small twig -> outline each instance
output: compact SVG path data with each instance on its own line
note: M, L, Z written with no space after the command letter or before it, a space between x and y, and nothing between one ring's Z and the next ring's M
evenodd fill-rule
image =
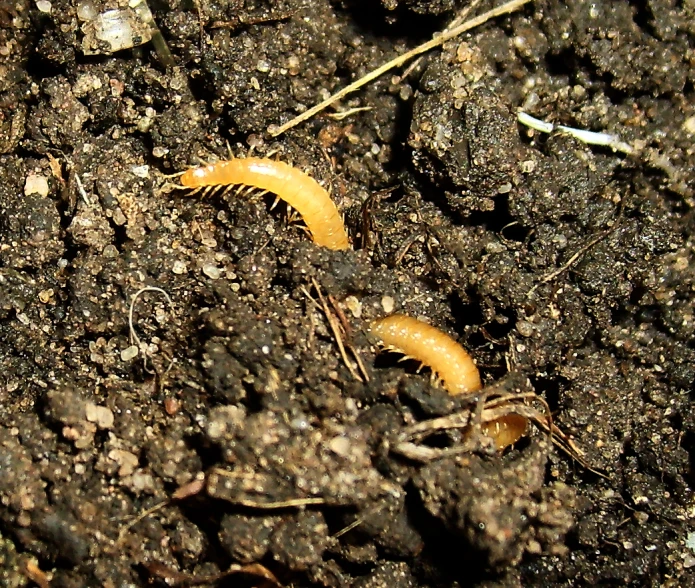
M273 509L294 508L312 505L321 505L326 503L324 498L317 497L293 498L284 500L266 501L259 501L243 498L231 498L226 496L221 498L227 502L251 508L266 509ZM245 475L218 468L213 468L208 478L208 484L214 475L238 480L245 477Z
M460 13L449 24L446 28L445 31L451 30L459 26L478 5L480 4L481 0L473 0L470 4L466 5ZM401 83L419 64L423 58L420 57L407 67L405 71L399 76L395 83Z
M266 588L270 585L274 586L278 588L284 588L278 579L263 565L258 563L244 564L232 564L225 571L214 574L196 576L192 574L183 573L173 569L160 562L151 562L144 565L150 575L164 581L165 585L170 586L194 586L203 584L208 585L216 585L223 579L234 574L241 574L257 576L266 582L252 584L259 588Z
M563 266L547 274L526 293L527 298L531 296L540 286L551 281L571 267L573 265L594 246L613 232L617 228L614 226L590 240L587 244L582 247L574 254L570 258Z
M372 246L371 234L373 226L372 210L376 204L382 197L390 195L396 188L392 187L374 192L366 199L361 208L361 212L360 212L362 221L361 226L361 243L360 245L362 249L368 249Z
M333 534L331 538L336 539L347 533L361 524L370 517L385 508L386 504L383 502L364 512L351 523L345 527Z
M143 22L149 26L151 34L151 42L162 64L166 67L171 68L176 66L176 62L167 44L165 39L156 23L147 3L146 0L136 0L135 2L131 1L129 6L134 9Z
M325 504L325 499L316 497L311 497L307 498L299 498L276 501L271 501L265 502L239 498L232 500L224 498L229 503L251 508L264 509L275 510L273 509L295 508L312 505L320 505Z
M50 588L50 580L48 575L40 568L36 562L32 560L27 560L23 572L26 577L33 582L40 588Z
M137 347L138 351L142 351L145 364L145 369L147 369L147 352L146 348L137 334L134 325L133 315L136 302L140 295L149 291L157 292L164 295L172 310L174 305L168 293L161 288L153 286L145 286L136 292L132 298L129 310L129 324L130 342ZM168 373L174 363L174 359L172 357L168 366L164 373L164 374Z
M394 264L394 267L399 266L405 256L416 241L422 237L426 237L427 233L426 229L417 229L412 233L406 237L397 251L395 257L393 264Z
M318 283L313 277L312 282L316 291L324 313L328 321L330 327L333 333L343 361L353 377L364 384L364 381L361 376L357 373L348 358L343 341L342 335L340 330L340 326L331 312L325 299Z
M83 200L88 206L92 205L85 189L78 174L75 171L74 176L78 190Z
M171 503L167 500L159 503L152 507L144 511L120 529L116 543L117 547L121 544L129 530L138 523L152 514L160 510Z
M347 337L351 336L352 330L350 325L342 309L335 298L330 293L327 297L332 307L338 318Z
M328 309L320 291L318 285L314 279L311 279L322 303L321 305L315 300L304 286L301 287L302 292L307 298L316 308L318 310L324 313L327 318L330 328L334 335L338 347L344 362L353 376L360 381L362 381L360 377L356 373L348 360L343 344L338 325ZM312 327L314 325L312 317Z
M616 135L603 132L596 132L583 129L579 129L563 125L556 125L536 118L520 110L517 114L518 121L528 127L543 133L550 133L555 130L572 136L576 139L590 145L605 146L628 155L632 155L637 152L632 146L622 140Z
M365 366L357 350L351 342L351 327L341 307L332 295L328 295L328 299L332 307L339 319L345 333L346 339L346 347L349 349L357 364L359 369L363 376L365 382L369 382L370 378Z
M457 27L446 31L429 41L399 56L376 69L341 90L335 94L279 127L272 124L267 130L272 137L276 137L313 116L327 107L392 69L398 67L412 58L439 46L469 30L479 26L493 18L516 11L522 6L530 2L532 0L511 0L499 6L486 12L481 15L463 23Z
M131 301L129 312L129 321L130 341L140 347L141 345L141 341L136 332L134 326L133 317L135 304L140 295L148 291L160 292L166 299L171 307L173 308L173 303L167 292L161 288L153 286L145 286L135 293Z
M350 108L346 110L333 113L328 115L335 120L340 121L354 114L365 111L369 111L374 108L370 106L364 106L362 107L358 107Z

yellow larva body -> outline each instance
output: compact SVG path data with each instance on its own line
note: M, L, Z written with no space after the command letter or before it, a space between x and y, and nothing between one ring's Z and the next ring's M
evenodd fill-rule
M525 417L512 413L497 419L481 424L482 433L494 440L498 450L501 450L517 442L526 432L528 421Z
M369 330L387 346L427 365L440 377L446 390L452 395L469 394L481 389L482 385L478 369L468 352L452 338L434 327L409 316L395 314L372 322ZM499 451L515 443L526 433L527 419L523 416L512 413L482 424L482 433L493 439Z
M301 171L283 162L259 158L240 158L220 162L189 170L182 174L180 181L184 187L193 188L227 185L241 185L252 186L275 194L300 213L315 243L333 250L349 249L350 245L344 223L338 210L327 191L315 180Z
M463 347L446 334L432 326L409 316L396 314L372 322L370 329L385 344L429 366L441 379L447 391L453 395L470 393L479 390L482 386L478 369L471 357Z

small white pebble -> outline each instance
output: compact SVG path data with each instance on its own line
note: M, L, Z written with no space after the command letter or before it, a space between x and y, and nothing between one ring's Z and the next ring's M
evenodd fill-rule
M516 324L516 328L520 335L524 337L531 337L534 333L534 325L527 321L519 320Z
M133 174L137 176L144 179L149 177L149 169L150 169L148 165L142 165L140 166L136 166L132 168L132 170Z
M695 532L690 532L688 535L686 542L686 546L695 554Z
M102 255L107 258L116 258L120 255L119 254L118 250L114 245L110 244L106 245L102 251Z
M47 196L49 192L48 182L45 176L38 174L29 174L26 179L24 188L24 192L26 196L33 194L37 194L43 197Z
M122 361L130 361L138 355L138 347L135 345L131 345L131 346L121 351L120 355Z
M355 318L360 318L362 315L362 304L358 298L352 295L345 298L345 303L347 307Z
M113 449L108 453L108 457L119 465L118 475L122 477L130 475L136 470L138 463L138 457L131 452L119 449Z
M89 21L95 19L98 14L96 8L90 0L86 0L77 5L77 15L80 20L85 21Z
M187 269L185 263L179 260L178 260L176 261L175 261L172 268L172 272L177 275L181 275L185 273L186 273Z
M38 296L40 301L44 304L46 304L51 301L51 300L54 295L54 290L52 289L46 289L48 290L43 290L39 292Z
M100 406L90 402L87 402L85 409L86 417L87 421L95 423L101 429L108 429L113 427L114 421L114 414L108 407Z
M145 492L154 493L155 487L154 479L152 475L143 473L142 471L138 471L132 475L130 487L134 492Z
M222 273L220 269L213 264L204 264L202 268L202 272L211 279L216 280L220 278Z
M342 457L347 457L349 456L351 444L349 439L343 436L339 436L332 439L328 442L328 447L336 454Z
M522 161L520 165L522 173L529 174L527 173L532 173L535 169L536 165L535 161L531 160Z
M388 314L392 313L394 309L395 305L395 301L393 297L389 296L384 296L381 300L382 307L384 311Z
M45 13L49 14L51 12L52 6L50 1L46 0L39 0L35 3L39 11Z
M695 135L695 116L691 116L685 120L682 126L683 130L692 135Z

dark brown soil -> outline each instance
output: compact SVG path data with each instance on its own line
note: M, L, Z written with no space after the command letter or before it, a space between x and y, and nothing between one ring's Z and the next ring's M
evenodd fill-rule
M114 53L97 41L87 56L83 17L129 6L114 0L18 0L0 4L0 585L9 587L260 586L446 587L451 586L695 586L694 468L695 288L695 3L691 0L533 2L514 15L496 19L431 53L406 72L394 70L337 105L274 140L266 132L443 28L466 2L451 0L238 0L149 4L178 65L166 68L150 43ZM584 453L590 469L554 447L538 429L500 455L483 442L470 452L423 462L407 460L392 450L400 431L413 423L470 409L472 399L454 400L415 367L378 352L367 332L368 321L394 311L423 318L454 336L472 352L487 385L498 382L545 397L557 424ZM290 162L330 187L354 242L354 251L334 252L318 247L270 196L231 193L205 198L170 189L172 173L228 156L228 145L235 155L269 156ZM631 156L582 143L564 133L540 134L516 122L518 108L544 121L613 134L636 148ZM349 371L323 309L319 290L333 319L346 321ZM463 439L456 431L431 438L429 448L455 448ZM370 380L360 377L353 353L360 356Z

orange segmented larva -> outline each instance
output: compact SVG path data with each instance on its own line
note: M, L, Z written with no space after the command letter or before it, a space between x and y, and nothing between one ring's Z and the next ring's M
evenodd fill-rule
M445 333L430 325L414 318L404 315L395 314L371 322L370 329L383 343L429 366L441 379L447 391L453 395L470 393L479 390L482 386L480 375L473 359L463 347Z
M227 160L201 167L191 169L183 173L180 180L183 187L192 188L227 185L244 185L261 189L275 194L300 213L315 243L333 250L349 249L350 245L343 221L337 208L326 190L315 180L301 171L283 162L251 157Z
M458 343L446 334L432 326L409 316L396 314L371 322L370 331L386 345L429 366L441 379L447 391L452 395L469 394L481 389L482 385L478 369L468 352ZM493 439L499 451L515 443L526 433L527 419L520 415L511 413L497 419L481 424L482 432Z
M483 433L494 440L498 451L517 442L526 432L528 421L525 417L514 413L511 413L502 417L482 424L481 427Z

